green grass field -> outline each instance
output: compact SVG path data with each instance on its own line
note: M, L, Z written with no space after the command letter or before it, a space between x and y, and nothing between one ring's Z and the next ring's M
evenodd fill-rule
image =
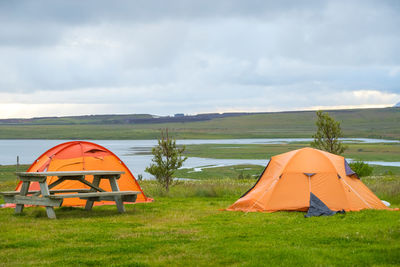
M14 216L11 209L1 210L0 222L1 232L0 256L2 265L13 266L39 265L44 266L64 265L95 266L103 265L128 266L262 266L266 265L305 266L395 266L400 264L400 221L398 212L369 210L341 215L305 219L303 213L295 212L280 212L271 214L231 212L221 210L233 202L234 198L212 197L158 197L155 203L145 204L127 205L127 213L121 215L116 213L115 207L95 207L92 212L86 212L80 208L62 208L57 210L58 220L47 220L43 208L28 208L23 216Z
M400 211L384 211L368 210L327 217L304 218L304 213L296 212L258 213L227 212L223 211L254 184L255 179L237 179L236 174L241 171L259 171L251 166L234 166L233 169L216 170L204 175L215 175L220 179L191 181L180 181L167 195L155 181L141 181L141 185L145 193L156 200L152 203L128 205L126 214L118 214L115 206L95 207L90 213L81 208L56 208L58 220L47 220L45 209L40 207L25 208L23 215L14 215L12 209L0 209L0 266L13 266L42 265L46 266L63 265L95 266L102 265L129 266L226 266L261 266L266 265L299 266L400 266ZM364 181L378 196L392 203L394 207L400 207L400 177L391 175L366 177ZM14 175L15 166L0 166L0 191L13 189L16 183ZM27 169L26 164L19 169Z
M0 139L6 139L10 138L33 139L149 139L154 139L159 137L161 129L168 128L170 133L178 139L211 139L234 138L272 138L311 137L315 130L315 111L300 112L294 112L258 114L215 119L208 121L181 123L139 124L101 124L97 125L75 124L72 118L64 119L60 118L60 122L50 120L54 125L45 124L41 125L0 125ZM340 121L346 137L362 137L377 138L400 139L400 108L384 108L380 109L363 109L328 111L336 120ZM63 125L56 125L61 122L69 124Z
M264 166L254 165L233 165L235 166L215 167L207 167L199 171L194 171L194 169L181 169L176 172L176 176L179 177L192 179L207 180L211 177L214 179L227 179L231 178L246 179L257 179L264 169ZM371 165L373 168L372 176L378 176L387 177L396 176L400 176L400 167L385 166ZM368 179L363 177L362 179Z
M222 179L239 178L239 174L243 176L242 180L243 179L257 179L258 177L264 169L264 166L252 165L234 165L236 166L214 167L207 167L199 171L194 171L194 169L180 169L176 171L176 176L179 177L192 179L207 180L211 177L214 179Z
M305 142L296 142L298 143L280 144L248 144L244 145L236 144L212 144L190 145L186 146L186 152L188 156L210 158L233 159L268 159L272 156L305 147L310 146L310 144ZM391 162L400 161L400 143L376 143L372 144L362 143L352 143L350 144L346 144L348 148L343 155L346 158L350 158L355 160L372 161L387 161Z

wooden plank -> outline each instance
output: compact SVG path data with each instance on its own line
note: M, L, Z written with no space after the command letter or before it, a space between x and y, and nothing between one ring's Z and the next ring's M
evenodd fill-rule
M48 218L52 219L56 219L56 215L53 207L46 206L46 211Z
M136 191L118 191L116 192L95 192L72 194L63 194L51 195L48 197L52 199L71 198L79 198L94 197L113 196L134 195L140 194L142 192Z
M92 209L93 205L94 202L99 201L105 200L107 198L108 201L108 198L112 198L110 197L104 197L102 198L98 196L96 197L80 197L80 199L85 200L87 200L87 204L89 202L93 204L89 207L87 209L85 205L85 209L88 211L90 211ZM113 202L113 199L112 200Z
M54 176L62 177L63 176L69 176L90 175L120 175L126 173L122 171L116 171L96 170L92 170L90 171L63 171L43 172L17 172L16 175L20 177L27 177Z
M98 196L96 197L80 197L80 199L86 199L89 201L115 201L115 196ZM137 195L120 195L122 202L135 202L137 198Z
M94 175L92 176L97 177L101 179L117 179L117 181L120 177L120 174L113 174L111 175Z
M19 179L24 182L24 181L35 182L42 182L46 181L47 177L42 175L43 176L35 176L31 177L27 176L19 176Z
M95 201L97 201L97 199L88 199L85 205L85 210L89 210L88 211L92 209L94 202ZM92 185L98 187L100 183L100 177L98 175L94 175L94 179L93 180ZM95 189L93 187L89 190L91 191L95 191Z
M21 188L20 193L21 196L25 196L29 190L30 182L31 181L23 181ZM15 208L15 213L17 214L22 213L24 207L24 203L15 203L17 204Z
M62 199L51 199L47 197L24 196L15 195L17 196L4 196L4 201L7 203L19 204L26 205L30 205L49 206L53 206L60 207L62 203Z
M9 196L17 195L20 194L20 191L3 191L5 192L0 192L0 195Z
M117 179L109 179L110 185L112 189L112 191L120 191L119 188L118 184L116 180Z
M39 182L39 184L41 191L42 196L49 196L50 194L48 186L46 182Z
M49 199L46 197L50 196L50 194L48 186L46 181L42 182L39 182L40 187L41 191L41 193L44 199ZM56 217L55 212L53 207L49 205L46 205L46 211L48 218L53 219L57 218Z
M62 178L60 178L48 186L48 189L50 189L63 182L65 180ZM41 191L39 191L33 194L36 196L37 196L41 195ZM46 179L47 180L43 181L41 182L45 182L48 180Z
M98 186L94 185L94 184L89 182L83 178L79 180L79 181L88 186L96 190L96 191L105 192L106 192L106 191Z
M50 194L67 193L75 193L73 192L80 193L85 193L90 192L90 189L57 189L53 190L50 190Z
M85 178L85 176L83 175L75 175L73 176L58 176L60 180L64 181L65 180L80 180Z
M61 184L64 180L64 178L58 178L58 180L57 180L52 183L48 185L49 190L50 189L58 185L59 184Z
M119 195L115 196L115 201L117 208L118 212L122 213L125 212L125 208L122 201L121 196L117 196ZM120 192L119 189L119 187L116 179L109 179L110 184L113 192Z
M80 199L82 199L87 200L92 202L99 201L115 201L114 196L97 196L95 197L80 197ZM88 210L92 209L90 208L91 209L86 209Z
M90 189L56 189L54 190L50 190L50 194L65 193L85 193L90 192ZM3 191L5 192L0 192L0 195L8 195L10 196L15 195L19 195L20 193L20 191ZM27 194L28 195L42 192L39 190L34 190L32 191L28 191Z

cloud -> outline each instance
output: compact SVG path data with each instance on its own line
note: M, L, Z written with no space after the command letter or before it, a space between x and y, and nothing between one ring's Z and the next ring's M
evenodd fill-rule
M400 66L393 66L389 71L388 75L391 77L395 77L399 75L400 73Z
M267 1L256 0L252 1L120 1L116 4L108 1L42 1L0 1L0 98L2 117L15 116L32 117L46 110L47 115L57 114L116 113L142 113L163 114L223 111L256 111L287 110L328 106L390 105L399 101L400 38L397 27L400 23L400 7L397 1ZM31 108L20 108L27 103ZM6 109L15 111L7 114Z

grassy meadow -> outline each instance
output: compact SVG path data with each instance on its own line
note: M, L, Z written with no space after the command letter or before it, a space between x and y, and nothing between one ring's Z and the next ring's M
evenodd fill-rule
M197 157L201 157L223 159L268 159L272 156L309 146L310 146L310 142L293 142L295 143L281 144L211 144L189 145L186 146L186 152L188 156ZM350 158L355 160L370 161L387 161L389 162L400 161L400 143L351 143L346 144L348 148L343 155L346 158Z
M168 194L154 181L141 181L140 184L147 195L156 199L153 203L126 205L127 213L118 214L115 206L107 206L95 207L90 213L81 208L62 207L56 209L57 220L48 220L43 207L30 207L25 209L23 215L13 215L13 209L0 209L0 266L15 266L38 265L44 266L65 265L93 266L104 265L127 266L227 266L254 266L267 265L290 266L400 266L400 218L399 211L387 211L367 210L325 217L304 218L304 213L296 212L256 213L228 212L223 210L235 201L255 183L256 177L245 177L261 171L263 167L248 165L206 169L202 172L191 173L187 170L179 170L199 180L179 181ZM393 207L400 207L400 175L380 175L364 178L364 182L380 197L392 203ZM15 187L15 166L0 166L0 191L11 190ZM23 165L20 170L25 169L29 166ZM243 179L237 176L243 172Z
M159 137L160 129L168 128L171 135L179 139L212 139L235 138L280 138L301 137L310 138L315 131L315 111L299 111L297 112L281 112L261 114L253 114L234 117L219 118L207 121L176 123L130 124L101 124L93 118L92 125L89 117L83 122L77 119L69 118L61 118L48 120L36 125L24 124L0 124L0 139L119 139L154 139ZM345 137L358 137L400 139L400 108L382 108L380 109L361 109L328 111L332 116L341 123Z

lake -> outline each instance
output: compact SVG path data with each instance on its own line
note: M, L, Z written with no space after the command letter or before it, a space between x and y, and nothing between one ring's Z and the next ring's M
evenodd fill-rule
M142 174L144 178L151 178L150 175L144 172L145 168L151 163L152 155L142 153L151 151L151 148L157 144L157 140L87 140L103 146L115 153L129 168L135 176ZM16 158L19 156L21 164L30 164L38 157L47 150L54 146L69 140L0 140L0 164L5 165L16 164ZM177 140L177 144L189 145L196 144L230 144L234 145L239 144L278 144L294 142L308 142L312 140L307 138L286 138L284 139L229 139L207 140L203 139L187 140ZM183 168L195 168L198 172L202 167L219 166L228 166L242 164L249 164L266 166L269 160L251 159L217 159L207 158L189 157L185 162ZM344 142L385 143L400 143L398 140L369 139L363 138L354 138L350 139L343 139ZM400 166L400 162L375 162L368 162L376 165L391 166Z

